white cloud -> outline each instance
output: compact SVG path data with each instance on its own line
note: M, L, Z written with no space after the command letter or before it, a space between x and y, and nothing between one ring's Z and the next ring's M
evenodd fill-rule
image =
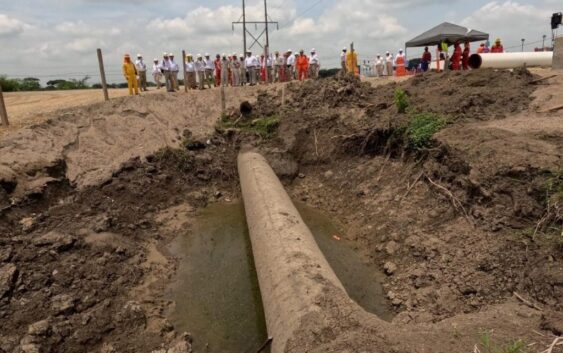
M503 40L505 47L512 47L508 50L514 51L518 50L521 38L525 38L527 43L531 44L535 42L535 46L541 46L542 35L550 33L550 19L552 11L541 5L524 4L514 1L493 1L486 4L463 20L462 24L469 27L488 32L493 40L498 36ZM528 47L528 51L533 49L533 45Z
M79 38L81 39L76 39L72 41L65 45L65 49L79 53L93 53L96 48L105 46L104 42L96 38Z
M16 35L22 33L26 29L30 28L31 26L17 19L9 17L6 15L0 13L0 36L5 36Z

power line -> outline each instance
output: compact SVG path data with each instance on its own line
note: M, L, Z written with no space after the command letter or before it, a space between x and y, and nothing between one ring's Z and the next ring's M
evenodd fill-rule
M298 15L298 16L291 20L280 25L278 29L286 26L292 22L303 17L306 14L322 2L325 0L318 0L310 6L299 14Z

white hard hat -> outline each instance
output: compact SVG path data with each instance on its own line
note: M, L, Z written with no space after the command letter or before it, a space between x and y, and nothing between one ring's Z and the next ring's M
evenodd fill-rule
M137 57L140 58L142 57L142 54L137 54Z
M313 48L314 49L311 49L312 54L313 53L317 51Z
M208 57L211 55L209 53L205 53L205 56Z
M197 58L201 58L203 56L201 54L197 54Z
M163 57L167 57L168 55L168 53L164 52L163 55Z
M344 46L343 51L346 51L348 49L345 47Z
M403 50L404 49L399 49L399 52L402 52Z
M225 57L226 57L226 54L224 53L220 56Z
M288 49L287 52L292 53L292 50L290 49Z
M154 61L158 61L158 58L154 58L153 62Z
M390 54L390 52L388 51L386 51L386 54Z
M175 55L173 53L169 53L168 56L172 57Z

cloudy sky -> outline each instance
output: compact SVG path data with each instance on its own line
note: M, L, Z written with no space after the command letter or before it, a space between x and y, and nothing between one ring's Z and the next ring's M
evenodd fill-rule
M13 1L1 0L0 15L0 73L13 77L35 76L43 79L81 77L89 73L93 82L99 81L95 48L102 48L109 81L121 81L120 68L121 57L125 53L142 53L149 61L164 51L180 53L183 48L192 53L233 53L242 51L242 31L239 26L233 31L231 24L242 16L241 0L165 0L27 0ZM395 52L408 40L433 26L446 20L491 33L491 37L501 37L509 51L520 51L521 37L526 39L527 49L533 50L534 46L540 46L543 34L551 38L550 19L552 13L563 11L562 0L475 0L471 1L451 0L268 0L270 20L279 21L279 28L271 32L271 50L304 49L308 51L314 47L320 53L322 66L326 68L338 65L338 55L343 47L354 41L361 59L372 59L378 53ZM247 0L247 20L264 20L264 12L262 0ZM256 36L261 31L251 27ZM418 54L417 49L408 54Z

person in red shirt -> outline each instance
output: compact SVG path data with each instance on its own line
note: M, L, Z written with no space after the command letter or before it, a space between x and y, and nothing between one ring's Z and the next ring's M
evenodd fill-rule
M497 38L494 45L491 47L490 52L493 53L504 53L504 49L502 45L501 40L500 38Z
M298 79L301 81L307 79L307 76L309 68L309 60L307 56L305 55L303 50L301 50L300 53L299 57L297 59L297 63L296 63L298 71Z
M428 47L425 47L421 60L421 67L424 72L428 71L430 63L431 63L432 57L431 53L429 51Z
M477 53L480 54L485 52L485 44L483 43L482 42L477 50Z
M451 58L451 62L452 70L460 70L461 66L460 64L461 64L462 51L458 40L454 45L454 50Z
M221 84L221 57L218 53L216 56L216 60L214 61L215 71L215 87L219 87Z
M465 42L464 44L464 48L462 56L462 66L463 70L469 70L469 62L470 50L470 46L469 42Z

